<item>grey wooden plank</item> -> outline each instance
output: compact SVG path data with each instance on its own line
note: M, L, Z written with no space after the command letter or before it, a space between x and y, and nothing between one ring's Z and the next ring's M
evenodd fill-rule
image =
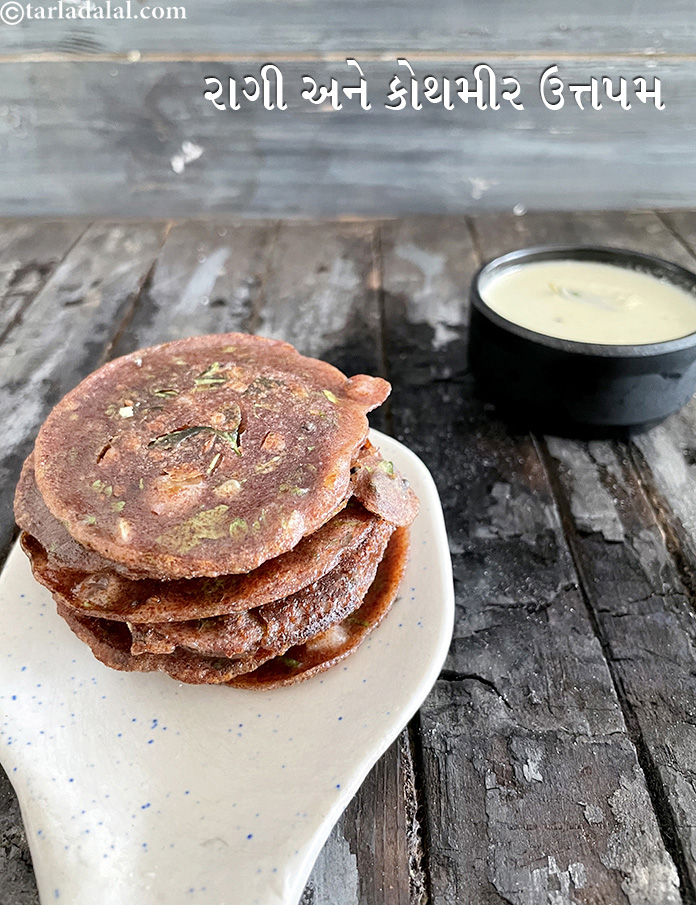
M639 453L638 465L642 466L646 484L652 493L654 503L662 513L667 530L674 538L685 558L684 567L691 573L690 584L693 590L695 586L693 578L696 573L696 488L692 485L696 477L695 437L696 421L696 402L692 400L678 413L646 434L635 438L634 444ZM684 246L683 259L679 262L692 269L696 268L696 215L692 212L663 215L662 220Z
M689 0L670 0L656 8L638 0L620 0L611 4L589 3L582 7L565 0L551 7L543 0L532 0L524 4L503 2L493 5L480 0L465 5L449 0L433 5L386 0L370 3L353 0L330 0L320 17L309 0L281 0L273 5L272 16L267 4L245 0L208 0L199 4L171 3L187 7L186 20L122 20L115 22L95 20L28 20L16 27L1 30L1 52L59 52L85 55L108 52L155 51L170 53L258 53L272 57L278 51L302 52L310 48L318 52L357 51L393 52L394 48L447 51L465 53L546 51L550 54L568 52L691 52L696 34Z
M267 111L250 104L233 113L220 111L203 98L204 78L259 73L258 60L236 60L231 64L191 62L91 63L0 63L4 105L26 114L18 119L0 117L0 142L4 142L0 192L6 214L82 214L94 212L116 216L180 216L219 212L267 216L378 216L397 213L458 213L484 209L620 208L641 206L684 207L696 193L696 123L691 115L696 84L694 60L663 60L645 73L663 78L666 110L640 105L624 112L614 102L600 111L582 111L569 102L559 112L546 109L539 98L538 79L549 61L533 57L495 61L499 75L514 74L521 82L525 110L480 111L464 104L451 112L427 103L422 110L389 111L384 108L389 81L398 67L392 59L364 63L373 109L361 112L356 102L340 111L321 110L300 99L301 77L309 73L321 79L354 77L344 62L283 62L289 110ZM600 56L596 59L559 61L566 80L583 82L597 73L615 78L638 71L639 63ZM413 61L418 76L472 74L473 63L422 58ZM201 154L181 169L182 147L188 142Z
M492 905L544 905L548 903L681 903L676 872L662 845L640 770L636 770L635 753L627 737L576 736L571 732L530 732L490 689L473 680L437 684L423 715L426 775L435 837L431 868L434 905L457 905L462 902Z
M52 275L27 310L22 320L0 346L0 405L4 414L4 428L0 445L0 550L5 553L13 532L12 499L22 460L28 452L37 429L52 405L97 364L126 314L146 276L163 238L164 226L158 223L118 225L100 223L90 228Z
M116 355L165 341L209 333L251 330L255 307L262 287L275 229L270 223L243 224L226 219L204 221L187 221L173 225L168 234L138 305L112 352Z
M16 281L23 283L32 268L41 271L62 259L75 241L83 234L89 225L88 221L72 220L51 220L43 218L39 220L0 220L0 291L6 291L15 288Z
M46 280L52 269L64 256L72 245L85 230L88 224L77 221L7 221L0 222L0 340L20 316L24 309Z
M696 212L686 210L684 211L678 211L666 212L659 215L663 223L676 234L694 256L696 253Z
M680 901L677 871L663 844L642 771L626 727L605 658L586 610L544 465L531 438L509 433L475 391L466 369L466 294L470 277L480 258L460 220L402 222L385 227L383 238L386 336L390 378L394 384L392 410L395 433L425 459L441 489L453 556L457 609L454 637L443 682L422 708L427 839L432 902L496 903ZM441 304L434 314L426 300L439 295Z
M405 731L399 740L375 766L329 838L312 871L300 905L426 905L427 896L421 862L420 826L417 819L414 787L415 777L408 735Z
M580 213L557 211L528 213L522 216L488 215L477 216L473 223L482 256L487 260L508 250L534 244L592 244L624 247L649 254L655 254L687 266L694 261L682 242L672 233L655 213L650 211L607 211L601 210Z
M670 807L664 823L677 835L682 861L690 886L688 901L693 901L696 882L696 829L696 737L692 718L696 705L696 640L690 596L666 547L662 529L625 449L604 442L582 443L549 439L549 450L567 497L574 527L571 540L590 602L603 635L612 665L644 746L646 769L653 774L657 799Z

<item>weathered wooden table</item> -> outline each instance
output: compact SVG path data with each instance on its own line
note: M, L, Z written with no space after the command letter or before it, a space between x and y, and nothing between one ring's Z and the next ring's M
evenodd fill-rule
M692 267L696 264L696 214L615 213L574 215L558 214L344 223L200 222L0 222L1 539L5 554L13 537L11 502L20 465L49 406L104 359L157 341L212 331L245 330L281 337L347 371L385 374L395 391L374 424L402 439L426 461L439 484L449 528L458 604L454 639L445 671L417 718L374 770L330 837L305 893L304 905L402 905L406 903L542 905L696 903L696 404L631 443L577 442L510 432L476 393L466 367L467 288L480 259L526 244L571 242L608 243L653 252ZM37 900L28 852L14 795L4 776L0 783L0 905L33 905Z

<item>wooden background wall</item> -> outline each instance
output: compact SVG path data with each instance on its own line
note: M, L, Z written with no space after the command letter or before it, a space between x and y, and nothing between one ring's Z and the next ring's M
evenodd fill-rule
M692 0L588 0L350 0L189 0L186 21L26 21L16 26L0 25L0 215L95 214L142 216L190 216L214 211L293 216L395 214L410 212L464 212L483 209L694 207L696 200L696 6ZM346 55L363 62L370 85L387 85L399 54L409 58L419 74L465 74L482 61L522 81L526 110L479 111L469 105L447 113L440 107L394 113L375 102L371 111L324 111L293 98L285 114L251 105L236 113L219 113L203 96L205 76L243 75L270 61L280 63L288 81L300 81L300 75L343 76ZM569 81L586 81L592 75L661 77L666 110L639 105L625 112L612 102L601 111L582 112L568 102L562 111L549 112L538 99L538 76L554 62ZM201 153L180 172L176 161L188 141Z

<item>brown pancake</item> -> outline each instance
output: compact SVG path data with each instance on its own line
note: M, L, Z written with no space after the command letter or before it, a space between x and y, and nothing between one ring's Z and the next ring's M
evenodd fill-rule
M351 488L353 494L363 505L366 509L397 526L408 526L413 522L419 512L419 500L411 488L408 480L404 478L392 462L384 459L378 449L367 440L352 467Z
M36 484L32 453L24 463L14 500L15 518L20 528L37 540L47 552L49 565L79 572L117 572L135 580L142 580L150 577L144 573L131 570L118 563L114 563L81 545L71 537L64 525L53 516L46 506ZM378 449L367 440L356 457L352 468L351 486L356 498L371 512L397 525L411 524L418 510L418 501L408 483L390 462L383 460ZM137 589L124 582L123 588L117 582L106 588L100 580L98 594L86 596L85 607L93 615L100 615L106 618L131 618L133 601L144 597L145 589ZM217 613L197 612L179 618L203 617ZM126 597L119 609L118 603L110 604L111 597ZM278 561L279 570L284 574L290 564ZM205 589L191 585L192 590L205 597ZM285 591L284 596L293 592L303 585L298 585ZM316 557L316 550L307 550L307 556ZM309 538L305 538L296 549L301 550ZM336 541L328 536L324 542L331 545ZM157 597L158 593L148 591L147 596ZM116 608L116 615L110 617L109 610ZM151 620L148 614L142 621Z
M335 567L342 557L363 543L381 521L357 503L352 502L318 531L300 542L294 550L267 562L249 574L161 582L153 579L134 581L110 571L91 573L69 569L49 556L35 538L23 535L22 544L31 561L35 578L53 593L59 593L64 604L77 612L109 619L142 623L157 623L206 618L249 610L293 594L315 581Z
M238 659L212 658L181 650L166 655L146 654L135 656L130 653L130 633L125 625L78 615L58 603L58 611L78 637L89 645L97 659L112 668L127 671L165 671L175 679L192 684L216 684L225 683L239 687L266 688L294 684L328 668L354 651L386 614L394 601L406 564L408 548L408 534L406 529L396 529L372 584L361 607L336 627L315 637L311 642L291 648L279 657L262 649L250 657ZM265 672L260 668L269 661L269 669ZM247 673L251 673L244 681L240 677Z
M271 659L254 671L246 671L226 683L231 686L243 688L265 689L298 683L328 669L354 652L385 617L396 598L408 559L409 539L408 528L397 528L390 541L384 558L378 568L376 577L361 607L342 622L303 644L289 649L281 656Z
M239 334L190 338L144 350L112 361L88 377L55 407L40 430L35 449L36 482L47 507L79 543L113 561L162 579L185 578L247 572L294 547L304 536L317 530L348 495L351 463L367 432L366 412L383 402L390 388L385 381L363 375L348 379L331 365L301 356L287 343Z
M133 638L131 653L172 653L177 649L187 649L206 656L233 657L248 655L258 648L278 652L299 644L339 622L359 607L372 583L390 537L394 529L389 523L382 521L358 548L344 556L336 567L317 581L297 593L245 613L202 620L148 625L129 624Z
M73 571L88 572L96 572L115 569L135 579L146 577L141 573L133 572L118 564L109 562L97 553L86 548L73 539L63 524L54 517L46 506L36 484L32 453L24 462L14 501L14 509L16 522L23 531L36 538L45 550L50 560L57 560L56 564Z
M122 671L139 671L143 672L164 671L177 680L191 684L221 684L246 671L252 670L277 655L272 652L259 651L249 658L232 659L203 657L195 653L181 650L168 655L146 654L135 656L130 653L131 635L125 624L96 619L78 615L57 602L57 610L76 636L90 647L95 657L107 666Z

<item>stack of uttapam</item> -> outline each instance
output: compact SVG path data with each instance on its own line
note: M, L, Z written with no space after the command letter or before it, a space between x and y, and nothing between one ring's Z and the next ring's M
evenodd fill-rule
M367 412L383 402L391 388L384 380L363 375L349 378L327 363L304 357L288 344L239 333L191 338L142 350L111 362L88 377L54 408L39 432L33 454L26 460L16 495L15 513L36 578L53 593L60 615L103 663L120 670L165 672L180 681L260 688L297 682L325 669L355 650L388 611L396 595L408 554L408 529L419 504L408 483L368 440Z

